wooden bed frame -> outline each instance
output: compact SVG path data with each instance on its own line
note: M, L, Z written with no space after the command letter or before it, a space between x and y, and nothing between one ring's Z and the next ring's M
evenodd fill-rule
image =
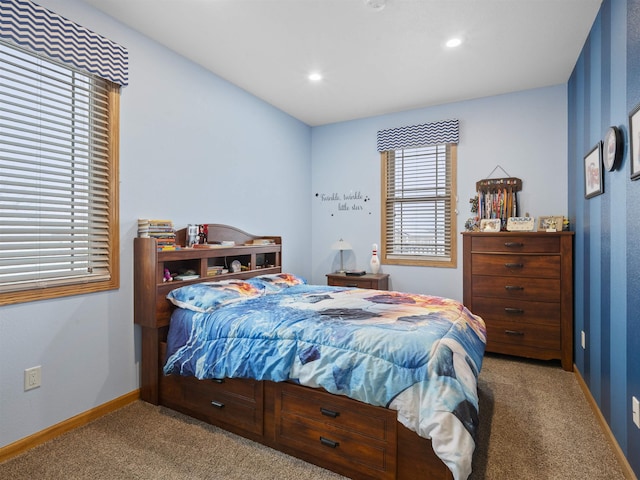
M256 236L226 225L208 224L208 243L217 245L213 248L183 248L173 251L159 251L155 238L136 238L134 242L134 322L142 327L141 398L149 403L166 406L239 435L349 477L357 479L453 479L451 472L432 450L431 443L397 422L397 413L393 410L373 406L341 396L291 383L234 379L199 380L194 377L164 376L162 372L166 349L166 339L172 307L166 296L170 290L190 283L235 278L243 279L258 275L281 272L281 238L274 236ZM230 265L233 260L239 260L243 266L241 272L207 276L213 266ZM173 274L186 270L195 271L199 279L163 282L165 268ZM177 231L177 245L184 245L186 233L185 229ZM235 246L222 246L218 243L234 241Z

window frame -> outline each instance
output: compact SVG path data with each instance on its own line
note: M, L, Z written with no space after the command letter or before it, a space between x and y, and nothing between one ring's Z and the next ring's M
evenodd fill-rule
M456 207L457 197L457 143L442 143L441 146L445 146L447 150L448 163L447 167L450 171L451 183L449 194L450 204L450 210L448 219L450 235L450 254L448 258L439 259L432 255L417 255L400 258L390 253L387 240L388 210L388 200L387 196L389 179L387 175L388 171L389 151L380 151L381 159L381 249L379 254L381 264L450 268L457 268L457 211ZM392 150L399 151L404 149Z
M28 283L24 288L0 292L0 305L5 305L57 298L75 295L118 289L120 285L120 246L119 223L119 164L120 104L120 85L104 79L107 93L108 126L106 130L109 137L107 143L108 147L107 164L109 169L107 198L108 204L107 214L108 246L108 267L109 277L101 280L90 279L84 276L74 280L65 281L57 285L36 286ZM14 49L30 56L54 63L63 68L73 71L74 69L68 65L17 47L3 42L6 48Z

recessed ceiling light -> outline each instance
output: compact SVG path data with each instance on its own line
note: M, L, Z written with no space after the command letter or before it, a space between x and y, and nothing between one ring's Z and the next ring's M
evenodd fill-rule
M450 48L454 48L460 46L462 43L462 39L458 37L455 37L450 39L446 42L446 46Z
M380 11L384 8L386 4L386 0L364 0L365 5L376 11Z
M318 82L322 80L323 78L322 74L318 72L313 72L308 75L308 79L313 82Z

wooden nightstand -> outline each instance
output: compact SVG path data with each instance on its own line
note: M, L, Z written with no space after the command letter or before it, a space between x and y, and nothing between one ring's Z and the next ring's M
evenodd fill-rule
M367 289L388 290L388 286L389 274L367 274L359 276L348 276L343 273L334 273L330 274L327 274L327 284L331 286L337 286L354 287Z

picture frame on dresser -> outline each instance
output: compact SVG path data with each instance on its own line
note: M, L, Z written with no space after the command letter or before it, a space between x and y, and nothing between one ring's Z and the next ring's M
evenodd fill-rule
M640 103L629 113L629 137L630 159L630 176L631 180L636 180L640 179Z
M494 219L481 219L480 224L480 231L485 232L499 232L501 229L501 220L498 218Z
M588 199L601 194L604 193L603 173L602 152L602 142L598 142L584 157L584 174L585 198Z
M552 232L561 231L563 227L563 216L538 216L538 222L537 231L548 232Z

